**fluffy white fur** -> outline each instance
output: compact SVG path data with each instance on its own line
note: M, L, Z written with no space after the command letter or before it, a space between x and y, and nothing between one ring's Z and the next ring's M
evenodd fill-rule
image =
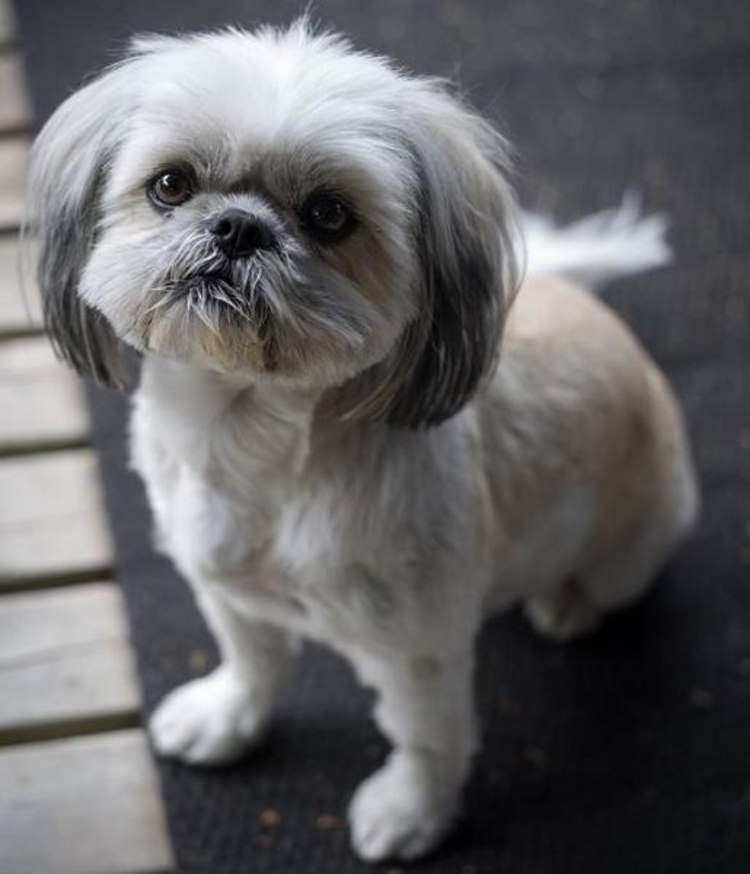
M517 295L513 199L506 181L506 147L503 139L438 81L417 78L300 22L287 29L140 40L125 61L71 97L50 120L34 146L31 190L42 247L39 275L51 331L61 353L79 369L118 382L120 342L143 353L142 377L133 401L132 458L146 484L161 546L185 575L222 652L217 670L168 694L150 721L157 751L203 766L234 759L261 737L299 635L325 642L344 656L379 696L374 718L394 747L386 763L357 789L349 809L353 847L363 859L415 858L434 848L453 823L477 741L472 689L475 634L490 611L521 602L536 629L560 641L595 628L604 614L635 600L688 530L696 513L696 487L680 414L662 375L616 316L554 271L593 283L665 262L668 256L659 219L640 220L632 207L561 230L529 216L529 272ZM273 249L230 260L217 253L206 227L229 206L264 221L277 242ZM312 239L300 216L300 203L320 188L343 197L357 218L352 235L329 246ZM155 209L147 195L154 173L188 164L194 185L190 200L169 210Z

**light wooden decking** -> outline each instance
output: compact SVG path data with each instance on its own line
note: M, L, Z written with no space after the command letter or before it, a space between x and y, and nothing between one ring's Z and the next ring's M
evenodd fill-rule
M102 506L96 459L88 444L88 420L77 378L56 361L41 331L39 304L33 293L25 302L19 285L17 232L23 209L24 170L28 151L29 112L8 2L0 0L0 874L161 874L173 868L154 769L143 730L139 726L139 699L123 602L118 588L111 582L112 548Z

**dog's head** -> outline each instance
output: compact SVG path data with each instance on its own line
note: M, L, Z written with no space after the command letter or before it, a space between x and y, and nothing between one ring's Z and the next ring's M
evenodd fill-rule
M33 148L30 188L34 226L41 240L39 278L48 326L60 353L79 369L111 384L120 381L120 344L246 378L335 391L339 413L412 426L437 423L462 407L494 360L505 311L516 282L512 245L513 199L505 179L507 150L501 137L438 81L407 76L382 58L354 51L341 37L316 33L302 20L286 30L229 31L178 38L151 37L135 41L130 56L68 99L44 127Z

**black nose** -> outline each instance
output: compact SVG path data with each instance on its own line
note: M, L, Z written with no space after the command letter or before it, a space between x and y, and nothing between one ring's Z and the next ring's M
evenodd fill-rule
M249 256L259 249L268 249L275 245L276 239L270 227L261 219L241 209L231 208L224 211L213 220L209 228L215 239L216 245L230 258Z

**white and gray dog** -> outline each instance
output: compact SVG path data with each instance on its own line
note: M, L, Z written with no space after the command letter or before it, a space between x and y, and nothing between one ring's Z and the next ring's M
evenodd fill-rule
M363 859L414 859L436 846L453 822L478 738L471 690L477 630L490 612L521 601L534 628L557 640L592 630L606 612L634 602L693 523L698 495L681 417L662 375L618 318L569 279L586 284L663 263L668 255L659 218L640 220L632 206L559 230L538 217L527 219L528 266L520 282L516 212L508 180L508 150L504 139L439 80L409 76L385 59L353 50L340 36L315 32L304 19L287 28L137 39L128 57L65 101L46 125L34 145L30 187L47 324L60 354L79 370L117 386L123 342L142 353L142 377L132 405L132 459L147 486L161 546L188 580L222 653L219 668L167 695L150 722L157 751L201 765L231 761L260 739L299 636L325 642L347 658L378 696L374 719L394 747L385 764L356 790L349 812L353 846Z

